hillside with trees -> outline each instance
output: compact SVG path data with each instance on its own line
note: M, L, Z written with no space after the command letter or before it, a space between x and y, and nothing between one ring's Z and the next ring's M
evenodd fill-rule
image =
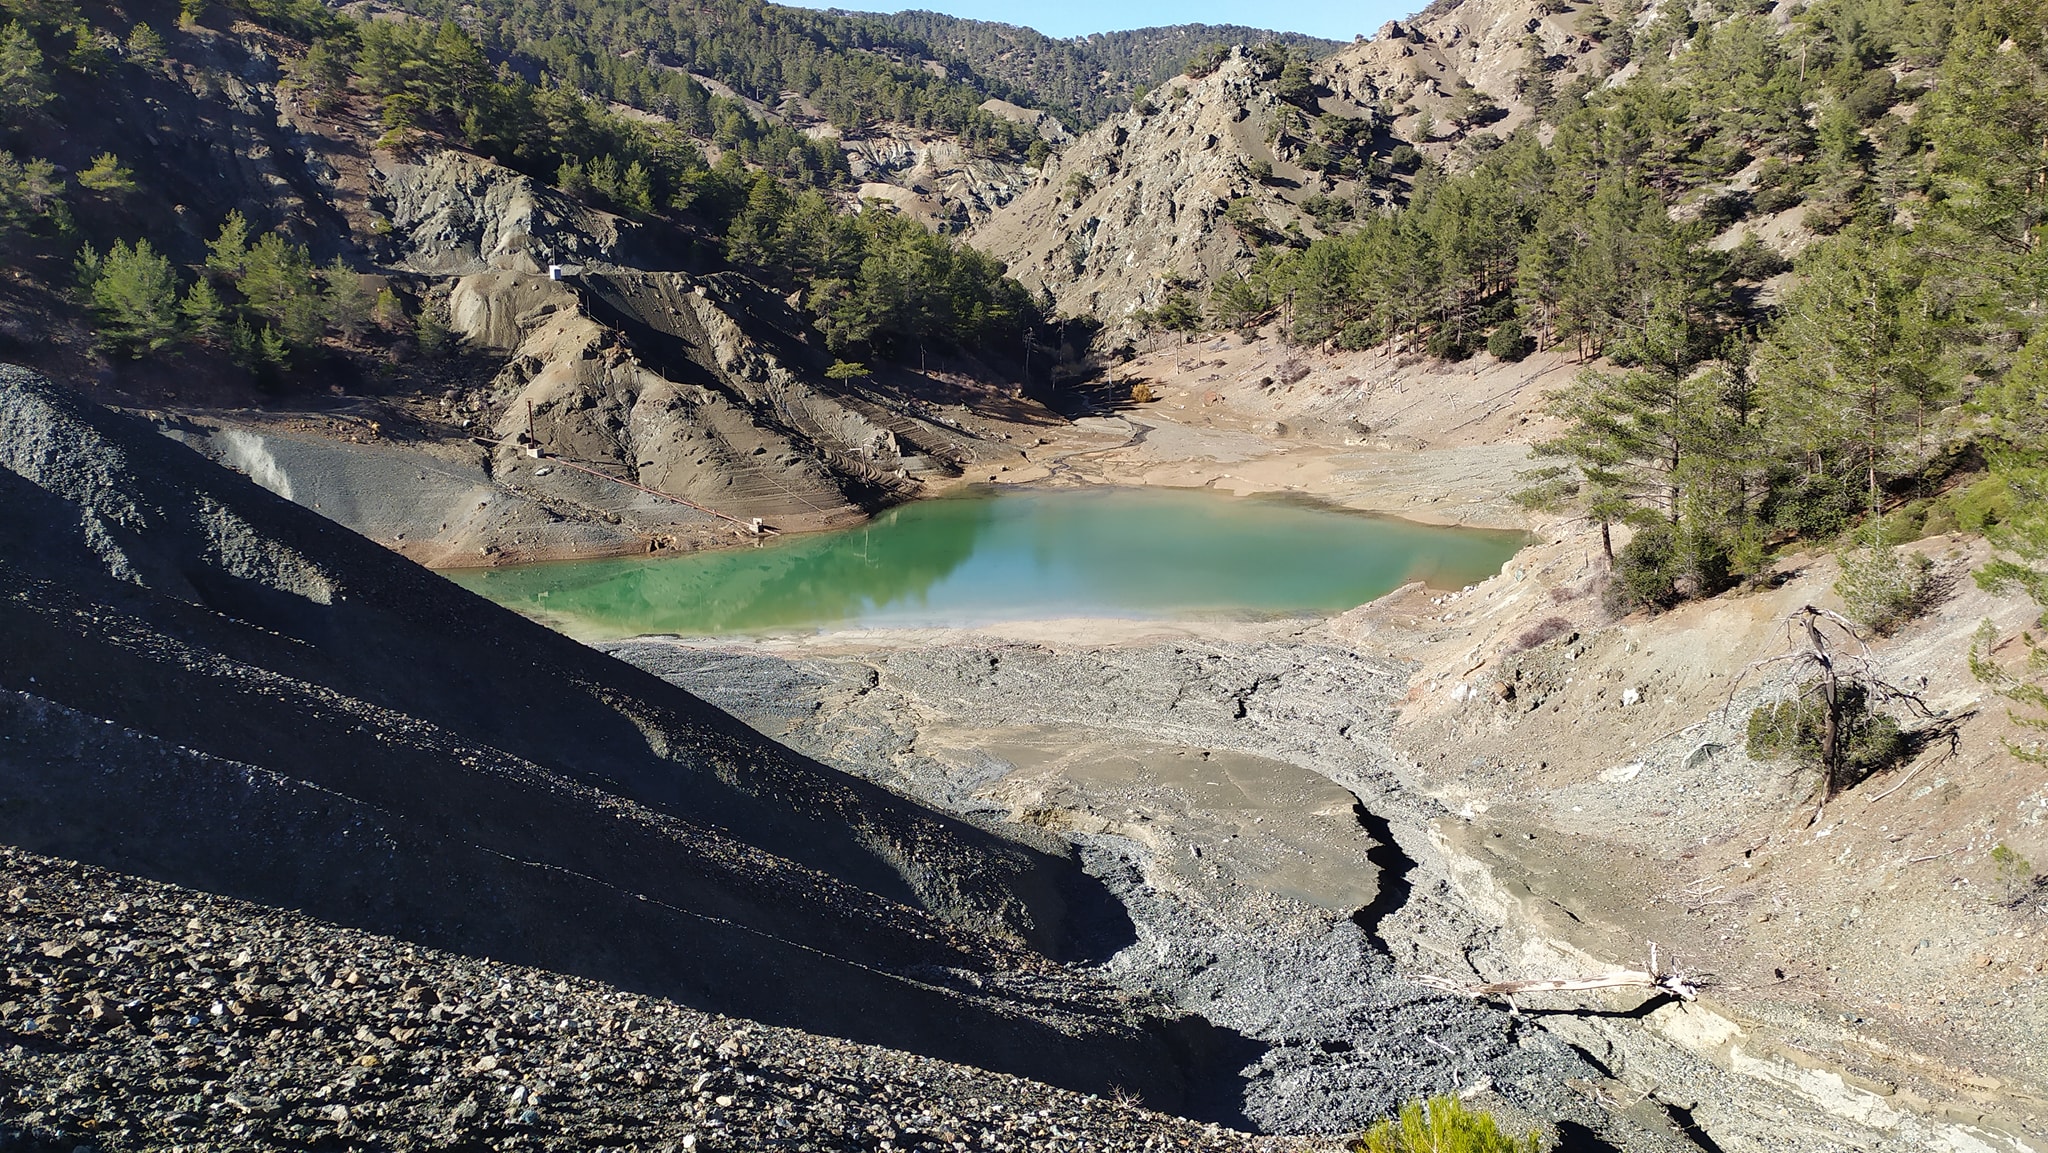
M490 158L603 210L673 233L675 245L748 270L783 292L798 292L834 350L885 358L915 342L1021 353L1023 333L1041 320L1035 303L990 260L888 214L851 215L825 194L845 172L837 149L741 114L731 101L700 102L705 115L724 115L726 148L715 165L695 143L688 118L655 122L625 115L554 77L532 82L454 22L359 21L302 2L238 9L286 38L288 86L316 115L366 101L382 129L375 146L408 154L453 145ZM23 13L4 27L5 97L18 120L0 160L0 245L47 268L70 267L77 294L108 352L132 358L183 345L217 350L259 377L274 378L288 361L303 365L375 328L397 329L422 308L388 287L372 293L360 284L357 239L317 228L299 241L230 208L212 221L153 235L134 210L164 199L159 168L132 165L108 150L85 165L72 157L93 136L91 87L104 78L151 76L194 35L173 30L169 44L145 22L124 35L92 21L102 14L64 7ZM671 77L673 91L704 93L693 80Z
M2048 48L2032 7L2007 0L1820 0L1785 20L1754 12L1659 16L1641 28L1599 17L1611 33L1563 84L1532 41L1515 108L1442 126L1395 102L1401 89L1388 77L1357 135L1365 144L1353 190L1306 228L1276 223L1289 202L1256 192L1259 183L1330 182L1341 155L1320 143L1349 118L1330 110L1332 73L1304 80L1302 104L1286 102L1282 69L1254 65L1252 96L1230 96L1270 122L1272 163L1245 179L1214 226L1241 245L1238 265L1209 279L1155 280L1158 302L1131 319L1158 328L1278 326L1286 341L1337 348L1406 347L1452 362L1485 350L1501 361L1563 346L1590 368L1550 406L1570 432L1540 447L1525 500L1638 529L1616 559L1622 601L1651 608L1725 589L1758 572L1769 552L1789 539L1830 540L1860 522L1869 581L1907 582L1889 545L1902 529L1881 517L1924 518L1945 480L1987 455L2013 461L2035 425L2048 267ZM1075 225L1114 215L1097 171L1064 173ZM1962 515L1976 528L2023 504L1997 479L1968 499ZM1091 223L1087 262L1122 263ZM1111 168L1112 181L1146 180L1153 172ZM1069 155L1094 158L1089 138Z
M2048 1095L2048 748L2048 38L2037 0L1446 0L1351 44L1199 24L1070 39L921 12L877 17L732 0L0 0L0 871L7 874L11 990L0 1009L0 1145L37 1149L824 1146L1275 1150L1463 1145L1753 1153L2033 1148ZM1391 562L1390 593L1344 611L1210 608L1109 622L1063 601L1040 547L993 571L970 561L999 526L982 486L1156 486L1341 507L1239 506L1246 523L1385 512L1485 547L1469 568ZM874 626L841 635L608 640L575 599L870 601L868 574L896 564L1000 599L997 629ZM954 536L895 560L879 510L960 487ZM1199 524L1175 567L1283 578L1278 548ZM605 582L734 546L732 575L664 589ZM597 583L509 596L506 568L591 560ZM860 550L826 563L777 535L846 528ZM1051 523L1042 538L1106 557L1109 533ZM1015 1073L999 1079L853 1046L859 1040Z
M1128 106L1134 98L1185 70L1193 60L1221 46L1274 44L1312 59L1338 48L1338 43L1300 34L1234 25L1190 24L1106 32L1059 40L1022 26L960 18L924 10L866 17L906 33L939 58L965 66L978 76L1003 87L995 94L1057 112L1072 128L1088 128Z
M951 133L983 152L1021 155L1033 136L977 107L997 91L966 70L956 74L925 67L932 54L922 42L871 19L779 6L756 0L720 0L707 4L623 4L613 0L587 0L543 6L521 0L497 0L461 7L438 0L408 0L403 9L430 22L454 21L477 40L480 48L529 80L551 82L674 120L696 135L726 144L748 130L731 122L747 113L734 103L715 104L694 77L706 78L772 111L794 97L803 103L789 109L790 118L820 118L846 133L885 121ZM811 143L797 135L786 147Z

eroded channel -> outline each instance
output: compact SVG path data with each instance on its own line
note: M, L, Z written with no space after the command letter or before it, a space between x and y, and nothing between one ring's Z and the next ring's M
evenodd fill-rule
M722 706L780 740L836 766L979 820L1017 823L1059 835L1123 904L1136 935L1094 960L1101 972L1138 995L1189 1010L1256 1043L1213 1071L1209 1118L1274 1132L1348 1132L1420 1094L1478 1093L1511 1116L1564 1124L1590 1148L1690 1149L1669 1127L1619 1119L1571 1083L1597 1084L1607 1072L1563 1040L1484 1002L1432 993L1403 979L1400 969L1444 965L1489 946L1493 928L1461 907L1441 877L1399 842L1420 845L1429 806L1399 792L1378 736L1396 679L1388 667L1345 650L1293 643L1187 644L1067 651L1020 644L784 656L743 644L700 647L669 640L636 640L610 650Z

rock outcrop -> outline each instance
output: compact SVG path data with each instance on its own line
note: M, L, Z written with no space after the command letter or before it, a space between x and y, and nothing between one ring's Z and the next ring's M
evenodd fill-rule
M633 227L615 216L583 206L525 176L487 159L442 149L413 164L388 157L378 167L400 268L443 277L467 275L490 269L516 269L543 273L548 265L619 260Z
M818 527L857 518L864 508L913 495L926 472L957 472L963 462L1017 458L1017 453L915 414L907 401L846 381L826 380L801 318L785 303L738 275L649 272L587 267L561 283L522 271L494 270L463 277L449 297L455 330L509 358L495 385L501 404L493 471L502 480L530 485L555 472L545 486L656 531L679 512L674 503L530 460L520 442L529 427L546 452L746 521L758 516L775 525Z
M956 138L907 127L886 125L840 141L853 177L859 182L857 196L884 200L936 231L956 231L983 220L1003 208L1031 183L1036 172L1017 161L977 155ZM1045 139L1059 142L1069 138L1056 119L1019 108Z
M1265 163L1276 178L1289 179L1266 138L1283 105L1261 81L1253 62L1239 54L1199 81L1183 76L1161 86L1148 100L1081 137L1048 166L1041 180L1004 210L969 231L969 240L1007 263L1010 273L1031 288L1050 292L1064 313L1098 315L1113 326L1126 321L1131 311L1156 306L1177 279L1207 285L1249 263L1252 247L1223 220L1232 200L1250 196L1262 203L1285 204L1284 199L1264 192L1257 165ZM1304 216L1290 209L1290 221Z
M1406 195L1407 180L1383 166L1392 150L1406 142L1431 160L1456 168L1476 154L1460 145L1479 132L1505 136L1532 116L1520 78L1534 55L1542 58L1554 88L1599 71L1599 27L1586 11L1553 13L1528 0L1463 0L1431 7L1408 24L1389 22L1374 39L1344 47L1309 68L1310 91L1282 95L1269 65L1239 51L1206 76L1170 79L1139 104L1078 138L1012 203L970 229L970 241L1008 263L1011 273L1032 288L1048 290L1066 314L1095 314L1114 331L1129 331L1132 312L1156 307L1178 287L1207 285L1249 269L1256 245L1304 240L1321 234L1315 211L1331 205L1351 216L1378 211ZM1349 165L1315 159L1317 150L1350 153Z

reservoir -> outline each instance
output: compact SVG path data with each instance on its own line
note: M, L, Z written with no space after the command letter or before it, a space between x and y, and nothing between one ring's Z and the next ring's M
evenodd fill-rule
M851 627L972 626L1006 621L1091 617L1158 619L1199 617L1252 618L1329 614L1352 608L1413 580L1454 588L1495 574L1526 540L1522 533L1437 527L1276 497L1237 497L1197 490L1105 488L1031 489L985 487L892 508L864 526L844 531L769 539L761 545L650 559L609 559L447 573L458 584L583 639L606 639L653 633L697 635L787 633Z

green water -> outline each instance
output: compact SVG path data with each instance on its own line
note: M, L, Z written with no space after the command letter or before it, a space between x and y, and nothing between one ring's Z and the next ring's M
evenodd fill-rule
M657 559L617 559L450 573L458 584L588 640L658 632L699 635L793 632L856 626L962 626L1021 619L1251 617L1331 613L1351 608L1414 579L1452 588L1492 575L1521 545L1520 533L1440 528L1273 498L1238 498L1198 490L1098 489L983 489L894 508L860 529L773 539L764 545Z

